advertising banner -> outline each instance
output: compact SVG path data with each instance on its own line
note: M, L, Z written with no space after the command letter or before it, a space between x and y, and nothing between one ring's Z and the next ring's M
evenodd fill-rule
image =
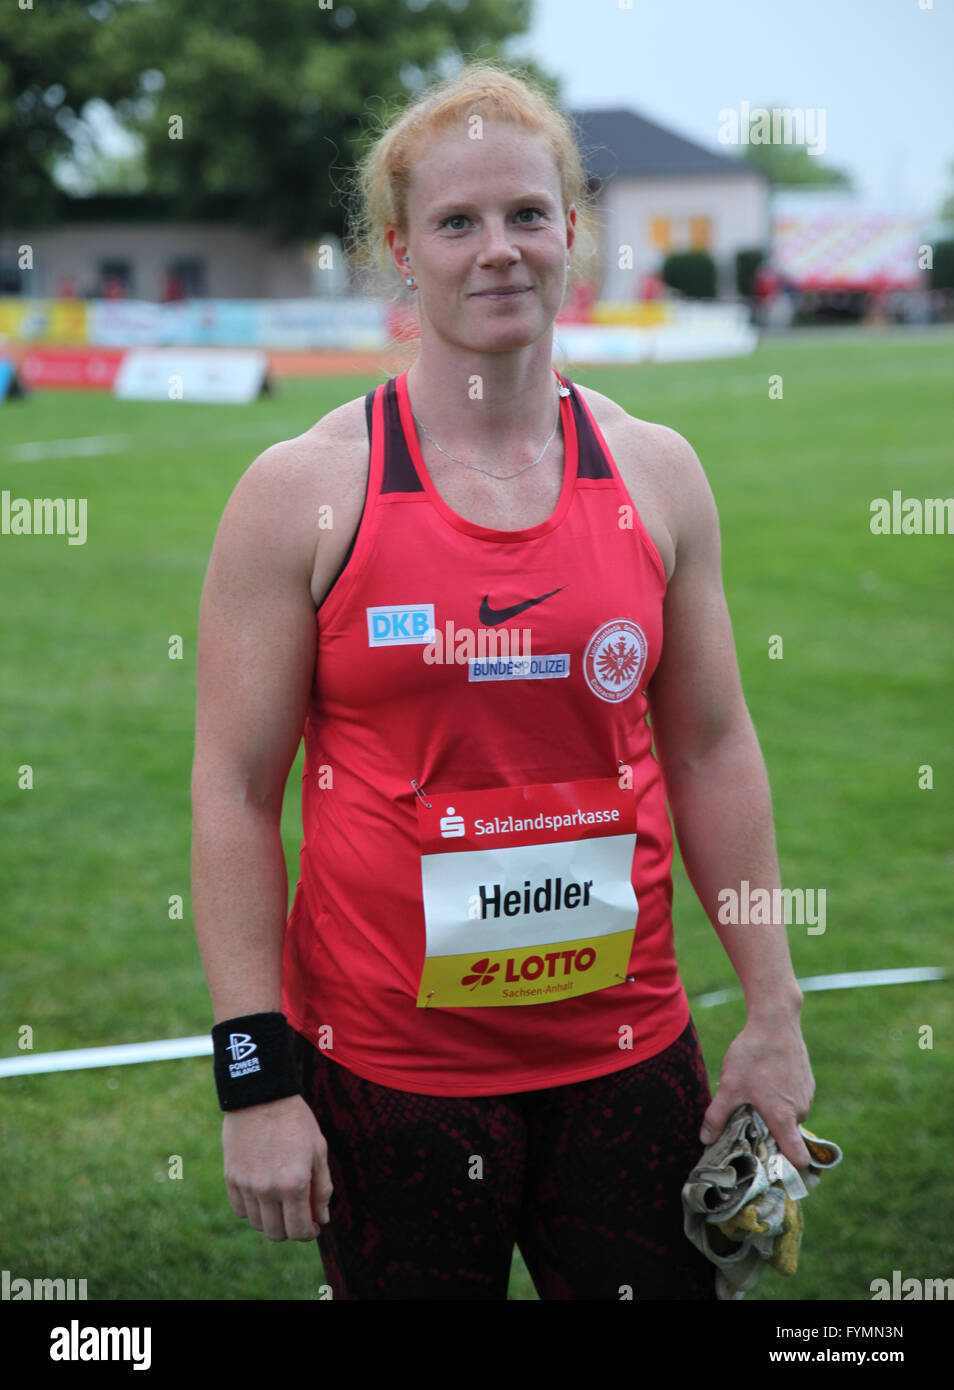
M124 355L122 351L91 348L36 348L28 351L20 358L19 375L25 386L34 389L80 389L109 390L112 386Z
M86 301L70 299L59 300L27 299L9 297L0 299L0 341L77 344L89 342L88 321L88 305Z
M270 388L267 378L267 361L264 354L254 350L209 351L169 348L148 350L137 349L127 353L115 383L115 395L122 399L182 401L212 403L248 403Z

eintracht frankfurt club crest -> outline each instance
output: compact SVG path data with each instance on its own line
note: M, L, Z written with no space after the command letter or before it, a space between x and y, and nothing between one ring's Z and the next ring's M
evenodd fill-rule
M590 638L583 657L583 671L588 686L595 695L607 702L616 702L626 699L637 687L646 663L648 646L644 633L636 623L626 619L616 619L603 624Z

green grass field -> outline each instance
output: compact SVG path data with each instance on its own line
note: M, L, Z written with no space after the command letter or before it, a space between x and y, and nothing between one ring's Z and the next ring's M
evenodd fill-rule
M31 1027L36 1052L206 1033L212 1018L189 911L190 778L198 598L217 521L235 481L266 444L298 434L336 405L375 384L371 377L283 383L274 397L246 407L124 403L94 393L44 393L0 408L0 486L15 495L87 497L89 535L83 547L56 537L0 537L3 639L0 675L0 861L4 967L0 984L0 1054L17 1055L20 1028ZM783 884L827 889L827 932L789 931L798 975L905 966L952 966L954 637L954 536L872 536L868 523L872 498L950 496L954 337L838 337L769 342L747 359L638 369L570 369L567 375L688 436L704 462L720 508L725 579L743 680L772 781ZM315 1299L322 1279L314 1245L272 1244L232 1216L221 1175L220 1122L207 1058L0 1080L2 1266L16 1277L86 1277L90 1299ZM767 1272L748 1300L867 1300L873 1278L953 1275L954 989L946 982L807 994L802 1020L818 1087L809 1126L843 1145L845 1162L810 1194L800 1271L792 1281ZM677 953L689 997L734 983L730 965L677 863L675 915ZM745 1020L740 1003L693 1010L714 1087L725 1049ZM300 754L288 782L283 828L292 890L300 845ZM109 435L107 453L28 459L19 445ZM536 1298L519 1255L514 1261L510 1298ZM934 789L918 789L918 767L932 765ZM171 894L183 895L184 920L169 920ZM33 790L17 788L21 765L33 766ZM167 657L172 634L184 639L184 660ZM769 376L782 375L783 399L769 399ZM784 659L767 656L773 634L784 638ZM170 1155L182 1157L182 1179L168 1178ZM922 1026L933 1028L933 1048L918 1046Z

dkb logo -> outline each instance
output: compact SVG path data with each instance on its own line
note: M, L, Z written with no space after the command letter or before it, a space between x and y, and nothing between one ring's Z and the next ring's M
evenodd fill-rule
M377 647L414 644L428 645L433 642L435 634L434 604L402 604L370 607L366 608L369 647Z

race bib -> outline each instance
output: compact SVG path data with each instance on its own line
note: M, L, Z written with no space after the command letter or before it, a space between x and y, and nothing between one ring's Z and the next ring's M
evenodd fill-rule
M636 839L636 804L633 790L623 790L615 777L485 790L432 793L418 802L423 900L426 925L426 954L416 1003L421 1008L547 1003L623 983L627 976L638 911L631 875Z

